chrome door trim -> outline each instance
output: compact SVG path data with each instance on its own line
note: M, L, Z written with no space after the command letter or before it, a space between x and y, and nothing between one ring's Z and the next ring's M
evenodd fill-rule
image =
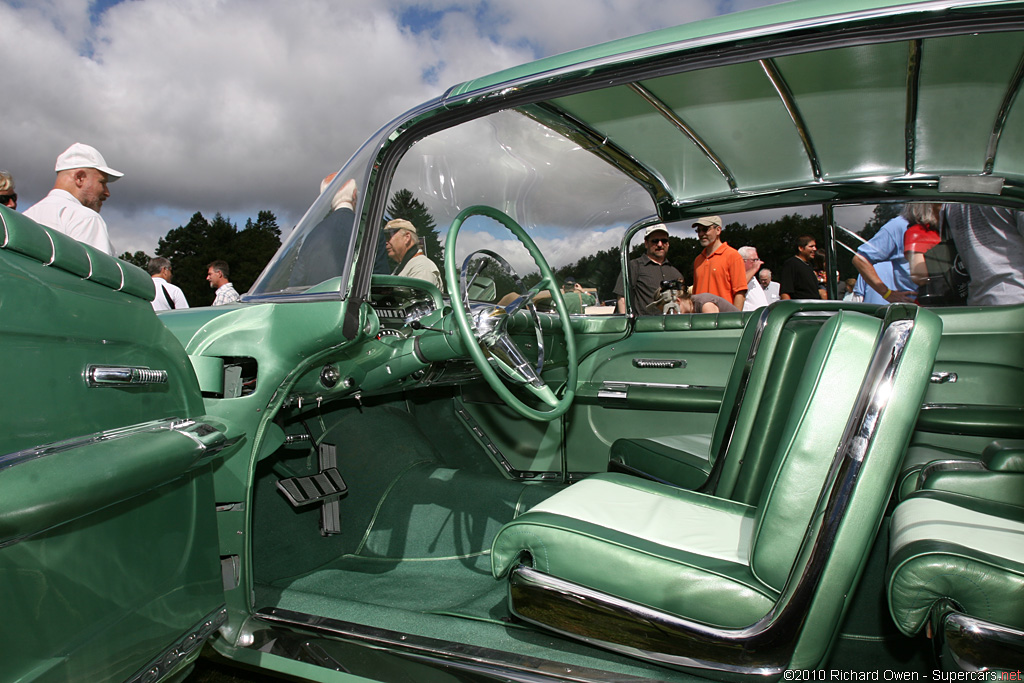
M168 374L166 370L154 370L144 366L124 366L90 365L86 368L85 377L87 384L91 387L133 387L168 383Z
M180 638L148 663L128 679L126 683L156 683L175 671L182 662L192 654L197 652L205 642L227 619L227 609L222 605L202 619Z
M509 680L524 683L553 683L560 681L579 683L649 683L650 678L641 678L579 666L473 645L406 633L274 607L265 607L255 612L249 627L252 635L250 648L297 661L303 661L320 666L332 666L322 646L316 647L316 640L344 641L390 654L398 658L414 660L444 670L454 669L479 676L479 680ZM291 639L302 638L304 653L289 647L289 634ZM322 661L316 661L308 656L314 647ZM383 680L411 680L400 673L398 677ZM292 629L314 634L314 636L295 633ZM366 675L370 672L348 672L354 675Z
M0 472L7 468L19 465L32 460L91 445L100 442L127 438L141 433L165 431L176 431L191 439L209 451L204 457L214 454L225 447L234 444L238 439L230 440L211 448L199 439L217 429L207 424L195 420L172 417L120 428L113 429L37 446L0 456Z

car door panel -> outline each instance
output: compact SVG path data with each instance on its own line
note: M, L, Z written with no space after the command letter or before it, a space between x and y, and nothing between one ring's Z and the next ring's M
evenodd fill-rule
M149 302L155 289L146 273L2 208L0 251L0 351L5 359L3 370L5 428L0 436L0 602L4 615L0 632L0 654L5 676L17 681L124 680L143 674L154 681L186 665L220 622L223 600L211 468L244 441L222 422L206 418L198 383L184 348L156 316Z
M1024 305L984 308L943 308L938 312L943 321L943 334L914 440L917 444L939 441L945 447L961 447L970 452L996 438L1024 438L1024 401L1021 394L1024 378Z
M684 438L689 449L707 448L742 331L744 314L675 315L639 317L634 333L625 338L596 350L581 361L579 399L568 415L566 431L567 469L571 472L603 471L607 466L609 447L616 439L628 437Z

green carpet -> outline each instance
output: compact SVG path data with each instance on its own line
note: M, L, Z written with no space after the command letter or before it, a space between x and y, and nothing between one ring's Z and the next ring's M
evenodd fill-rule
M498 620L507 615L504 583L494 580L490 571L490 543L502 525L559 490L556 485L524 483L420 462L410 465L394 479L380 500L355 552L343 555L306 574L274 580L269 586L280 591L294 591L415 612L455 615L478 620Z

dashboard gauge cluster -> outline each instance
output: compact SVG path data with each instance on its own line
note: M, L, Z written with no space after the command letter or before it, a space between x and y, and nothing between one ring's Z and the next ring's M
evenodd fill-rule
M404 286L381 286L375 285L371 288L370 303L378 315L381 323L381 335L393 335L394 331L410 324L437 310L437 306L429 293L416 287Z

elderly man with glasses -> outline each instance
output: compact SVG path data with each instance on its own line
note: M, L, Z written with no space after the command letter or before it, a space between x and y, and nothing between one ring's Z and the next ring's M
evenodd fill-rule
M706 216L698 219L693 226L703 250L696 258L694 262L693 294L711 293L732 303L738 310L743 310L748 288L747 270L738 251L719 239L723 230L721 217L717 216Z
M392 274L394 275L419 279L430 282L443 291L443 280L438 268L425 254L420 243L416 226L406 219L398 218L388 222L383 231L387 256L397 264Z

